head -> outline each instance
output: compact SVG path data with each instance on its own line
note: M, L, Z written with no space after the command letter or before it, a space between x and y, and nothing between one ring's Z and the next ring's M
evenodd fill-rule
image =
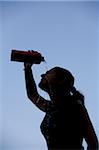
M52 68L52 69L48 71L44 74L41 75L42 78L40 84L39 82L39 87L43 90L49 93L50 94L51 92L55 92L56 94L70 92L70 91L74 84L74 78L72 74L67 70L63 68L59 67L56 67Z

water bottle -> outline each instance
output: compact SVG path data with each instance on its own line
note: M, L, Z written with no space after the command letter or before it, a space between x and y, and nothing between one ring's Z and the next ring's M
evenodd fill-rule
M31 50L33 51L29 51L15 50L13 49L11 52L11 61L23 62L30 63L39 64L43 61L45 61L44 58L39 52L35 51Z

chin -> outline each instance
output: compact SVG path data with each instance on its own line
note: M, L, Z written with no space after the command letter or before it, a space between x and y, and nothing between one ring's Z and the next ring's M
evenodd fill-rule
M43 89L42 88L42 86L41 82L38 84L39 88Z
M44 85L43 85L41 81L38 85L40 89L41 89L45 91Z
M41 81L38 85L40 89L41 89L47 92L47 90L45 86Z

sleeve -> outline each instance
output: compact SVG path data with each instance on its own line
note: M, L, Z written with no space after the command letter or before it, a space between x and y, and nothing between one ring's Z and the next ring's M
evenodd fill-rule
M39 96L39 100L37 100L35 104L40 110L44 112L48 112L50 109L51 102L49 100L45 100L43 97Z

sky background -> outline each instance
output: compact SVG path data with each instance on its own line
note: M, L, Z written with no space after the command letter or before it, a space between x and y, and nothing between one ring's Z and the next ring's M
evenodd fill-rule
M91 119L97 135L99 137L99 95L99 69L98 65L99 61L99 19L99 1L75 2L77 1L71 2L8 2L10 1L4 2L4 1L0 3L0 67L0 107L0 150L47 150L46 144L45 140L40 131L40 125L42 121L45 114L33 105L28 99L26 93L24 75L23 67L23 63L13 62L10 61L11 51L12 49L25 50L29 50L33 49L38 51L45 57L47 64L42 63L39 65L34 65L33 67L35 80L38 85L40 79L40 75L45 72L49 69L55 66L59 66L70 70L75 78L75 84L76 88L82 92L85 96L85 104ZM38 88L39 93L46 98L48 98L47 94L43 92Z

